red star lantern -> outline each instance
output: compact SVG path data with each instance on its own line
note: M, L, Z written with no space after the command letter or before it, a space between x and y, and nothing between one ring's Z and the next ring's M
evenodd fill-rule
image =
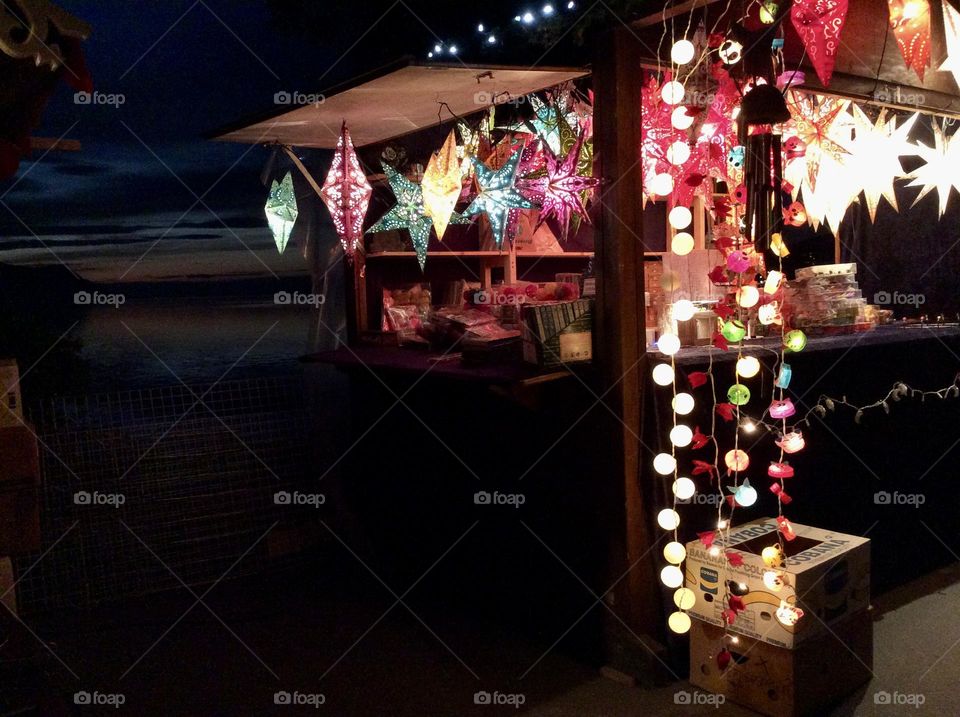
M929 0L888 0L889 10L889 22L907 66L915 71L922 82L925 71L930 64L931 54L931 9Z
M372 193L372 188L360 164L345 122L344 123L331 166L321 191L321 196L330 213L348 260L352 260L363 236L363 225Z
M844 26L848 9L848 0L795 0L791 10L791 18L793 25L804 44L807 53L822 84L826 87L830 84L839 47L839 38Z

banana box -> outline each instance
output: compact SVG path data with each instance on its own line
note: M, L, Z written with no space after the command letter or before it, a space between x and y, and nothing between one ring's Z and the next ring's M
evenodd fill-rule
M850 615L870 607L870 541L865 538L797 524L792 525L796 538L784 542L785 551L779 553L778 526L776 519L765 518L729 529L729 539L718 531L710 548L699 539L686 545L685 584L697 596L689 615L714 625L724 624L725 596L731 594L739 597L745 609L739 612L731 627L733 632L777 646L792 649L805 640L829 631L829 626ZM727 559L727 554L735 555L733 564Z

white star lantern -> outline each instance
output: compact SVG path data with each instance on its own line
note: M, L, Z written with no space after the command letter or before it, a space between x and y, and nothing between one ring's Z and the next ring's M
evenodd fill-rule
M949 4L946 0L942 0L944 22L945 42L948 57L938 69L942 72L951 72L956 83L960 86L960 13Z
M960 175L956 171L960 158L960 141L957 141L957 134L947 139L939 125L934 124L934 147L929 147L921 142L917 142L917 153L926 163L909 175L913 180L908 186L922 188L912 207L933 191L937 191L939 202L939 218L943 217L949 201L952 189L960 190Z

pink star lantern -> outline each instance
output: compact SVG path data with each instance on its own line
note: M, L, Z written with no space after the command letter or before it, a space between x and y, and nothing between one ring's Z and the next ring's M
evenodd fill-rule
M363 236L363 225L372 193L372 188L360 164L345 122L333 157L331 166L321 191L321 196L330 213L348 260L352 260Z

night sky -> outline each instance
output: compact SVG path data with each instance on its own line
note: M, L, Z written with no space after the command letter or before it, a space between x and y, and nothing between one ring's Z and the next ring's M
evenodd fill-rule
M0 185L0 195L12 212L0 206L0 261L23 264L66 264L84 278L105 281L147 280L199 275L236 276L306 273L307 267L295 246L279 257L261 211L267 193L258 178L268 152L263 148L210 142L203 135L240 119L274 109L273 98L278 91L314 93L407 54L422 58L436 40L456 40L472 60L503 61L504 48L475 51L477 21L509 28L517 3L486 3L482 9L445 3L439 13L432 2L357 3L297 0L234 2L223 0L172 0L133 3L115 0L59 0L62 7L93 26L93 35L83 46L97 93L122 96L122 105L77 105L65 82L58 89L35 136L80 139L81 153L38 153L23 162L16 177Z

